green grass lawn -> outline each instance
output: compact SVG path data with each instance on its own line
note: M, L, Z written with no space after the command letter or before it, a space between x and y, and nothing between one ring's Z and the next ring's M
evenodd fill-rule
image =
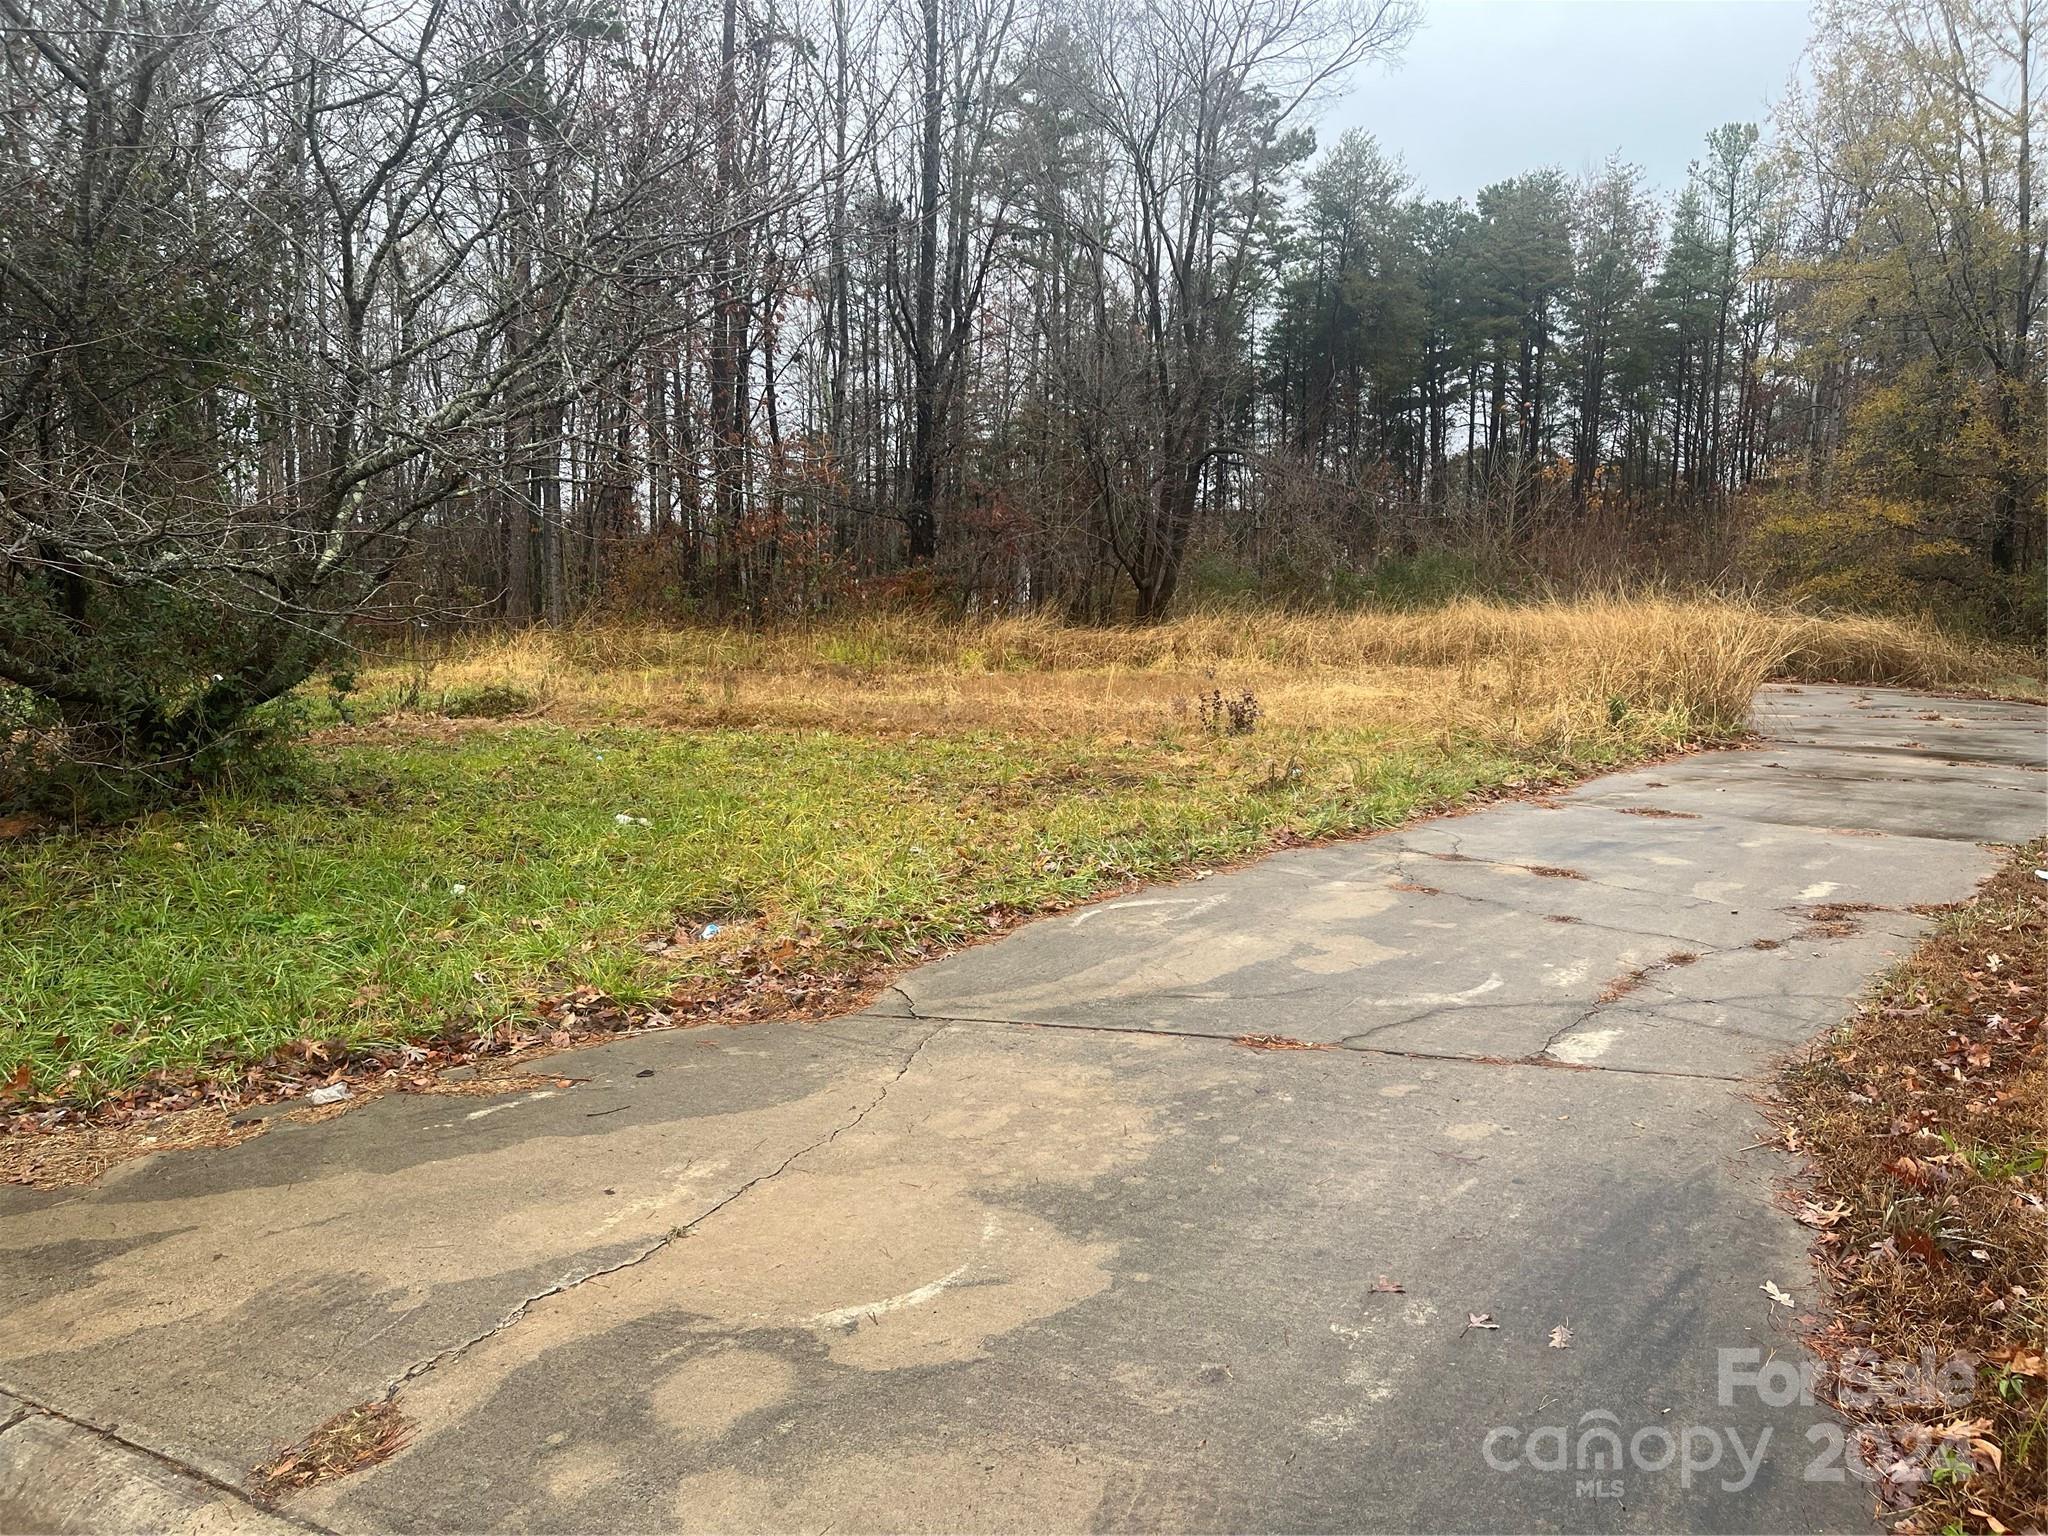
M807 964L828 972L893 961L985 931L991 907L1035 910L1252 850L1284 835L1313 836L1384 826L1477 789L1621 760L1668 745L1655 725L1580 749L1576 766L1469 742L1393 745L1373 731L1266 732L1234 739L1195 732L1143 741L989 735L894 738L769 729L688 732L533 725L428 737L393 730L311 749L303 782L258 798L216 799L100 833L61 833L0 844L0 1079L27 1064L36 1090L89 1099L161 1070L220 1067L304 1038L385 1041L513 1018L543 998L583 983L630 1001L730 973L743 947L809 933ZM656 961L640 941L681 919L721 921L729 936Z

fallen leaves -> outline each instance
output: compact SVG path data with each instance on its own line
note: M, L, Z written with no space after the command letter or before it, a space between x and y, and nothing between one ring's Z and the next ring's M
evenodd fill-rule
M1490 1313L1468 1312L1468 1321L1461 1333L1476 1330L1497 1331L1500 1325L1493 1319Z
M267 1126L262 1121L236 1125L220 1107L201 1106L126 1125L78 1127L58 1132L0 1138L0 1181L40 1188L56 1188L89 1184L118 1163L164 1151L230 1146L263 1133Z
M1401 1284L1392 1280L1386 1274L1380 1274L1372 1286L1371 1291L1375 1293L1381 1293L1400 1294L1405 1292L1405 1287Z
M1990 1351L1984 1356L1987 1361L1998 1366L2008 1375L2048 1380L2048 1354L2039 1349L2020 1345L2015 1345Z
M319 1426L306 1439L255 1470L256 1489L267 1500L311 1487L386 1460L406 1445L411 1437L411 1427L391 1400L366 1402L342 1411Z
M1247 1034L1233 1037L1232 1043L1246 1049L1261 1051L1326 1050L1335 1048L1328 1043L1304 1041L1296 1038L1262 1034Z
M1834 1405L1856 1424L1885 1496L1918 1532L2048 1530L2048 1455L2038 1429L2048 1402L2048 1352L2038 1335L2038 1275L2048 1239L2040 1126L2048 1121L2048 1053L2044 1053L2043 977L2048 977L2048 893L2033 875L2048 844L2024 848L1971 900L1942 913L1916 906L1909 911L1946 917L1837 1033L1788 1070L1781 1084L1788 1143L1808 1150L1814 1183L1794 1212L1815 1234L1815 1260L1827 1280L1828 1310L1809 1341L1837 1381L1853 1382L1876 1361L1887 1391L1834 1394ZM1852 924L1863 907L1807 908L1815 920Z
M1823 1230L1834 1228L1850 1213L1851 1208L1845 1200L1826 1205L1810 1199L1801 1203L1797 1218L1804 1225Z
M1548 1347L1554 1349L1565 1349L1569 1347L1573 1336L1572 1331L1567 1324L1560 1324L1552 1329L1548 1337Z
M1794 1298L1772 1281L1766 1280L1759 1287L1772 1302L1787 1308L1792 1308L1795 1304Z

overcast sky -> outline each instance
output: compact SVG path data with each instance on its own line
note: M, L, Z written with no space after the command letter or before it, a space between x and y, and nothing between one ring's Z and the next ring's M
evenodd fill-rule
M1668 192L1680 186L1709 129L1729 121L1764 121L1796 66L1808 31L1808 0L1424 0L1424 22L1396 65L1367 67L1319 120L1318 140L1327 145L1353 125L1370 130L1432 197L1471 196L1483 185L1548 164L1575 175L1617 151L1644 168L1652 184Z

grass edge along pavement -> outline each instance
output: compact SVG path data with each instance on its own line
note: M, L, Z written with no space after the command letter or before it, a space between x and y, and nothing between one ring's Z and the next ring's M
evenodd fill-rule
M1819 1390L1858 1430L1863 1460L1901 1533L2024 1532L2048 1530L2048 1024L2048 839L2015 850L1975 896L1946 915L1905 961L1880 981L1850 1020L1783 1069L1775 1107L1788 1147L1809 1161L1797 1215L1816 1232L1814 1256L1830 1297L1811 1344L1820 1359Z
M39 1030L56 1091L15 1089L14 1129L35 1130L203 1104L228 1107L293 1095L340 1078L399 1086L451 1064L563 1046L618 1030L837 1012L856 1004L891 970L1136 884L1196 874L1282 846L1367 833L1679 750L1689 741L1650 736L1565 763L1460 742L1443 749L1333 742L1306 761L1250 739L1186 756L1175 773L1135 777L1133 748L1078 764L1065 744L1027 745L1027 767L1007 748L946 744L971 771L919 787L902 754L929 763L932 744L861 743L817 733L569 733L538 726L394 749L442 768L451 752L494 767L471 782L474 800L452 804L443 779L414 797L431 820L446 815L488 837L491 859L472 852L448 878L451 848L411 826L379 843L355 836L358 810L321 792L290 801L194 809L210 832L177 815L97 837L101 850L152 859L168 854L198 883L158 936L182 958L202 1047L230 1046L214 1060L184 1058L88 1080L79 1059L78 1024L58 1015ZM879 752L907 770L853 806L832 802L847 841L793 852L764 825L782 814L774 794L680 830L641 795L647 825L573 781L540 792L546 819L572 803L561 859L502 851L523 829L504 809L499 768L531 757L536 732L554 753L635 770L639 748L657 759L710 748L724 782L742 782L721 743L802 774L824 754ZM424 996L349 972L345 948L323 997L342 1006L309 1033L295 1011L322 1000L307 966L290 969L294 950L331 937L300 926L311 900L360 900L359 882L336 859L370 860L393 893L370 958L410 970ZM222 993L220 948L191 944L182 927L196 911L267 946L249 960L250 985ZM82 890L89 912L138 894L144 916L164 918L161 878L128 883L96 857L63 868L100 867ZM691 849L704 842L749 852L773 867L774 901L743 872L702 866ZM19 979L0 1078L19 1073L38 1040ZM119 990L102 1008L107 1049L134 1048ZM217 1029L229 1002L260 1020L237 1051ZM105 949L76 949L76 975L108 992ZM1084 793L1083 766L1127 775L1109 794ZM997 801L966 824L934 828L979 795ZM125 958L135 977L160 974L167 958L145 951ZM498 971L480 969L462 933L485 935ZM619 873L636 852L658 856L629 889ZM278 878L248 872L256 849L269 849ZM278 886L302 877L314 890L277 901ZM1009 778L991 786L978 770L1003 762ZM235 910L233 893L254 891L259 911ZM8 899L36 901L40 888L14 883ZM22 947L12 918L0 950ZM492 866L516 872L508 884L493 884ZM320 817L319 837L296 819ZM893 833L879 856L871 838ZM1022 798L1004 806L1005 782ZM234 846L215 857L213 836Z
M840 1009L881 973L1043 912L1295 842L1367 832L1490 794L1570 779L1740 732L1752 690L1773 670L1960 685L2011 663L1896 621L1795 620L1736 603L1615 598L1516 606L1462 601L1423 613L1197 616L1137 631L1071 629L1029 618L960 625L890 614L792 632L602 628L464 642L441 675L468 688L510 679L547 700L519 722L437 719L416 709L322 733L299 784L177 808L111 830L0 841L0 1124L35 1128L201 1102L228 1105L298 1093L339 1073L403 1079L473 1055L559 1044L609 1027ZM420 676L403 660L366 674L362 703L388 709ZM1257 688L1256 729L1240 732L1198 706Z

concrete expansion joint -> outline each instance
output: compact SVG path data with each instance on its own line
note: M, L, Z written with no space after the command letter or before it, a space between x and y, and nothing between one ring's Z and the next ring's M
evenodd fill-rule
M1653 939L1692 946L1704 953L1719 951L1688 935L1651 930L1575 917L1571 919L1573 926L1631 937ZM1538 916L1529 908L1478 893L1431 887L1435 895L1523 916ZM1629 888L1589 879L1581 882L1610 890L1629 891ZM1495 864L1491 867L1529 868L1531 866ZM1719 909L1719 904L1697 903L1701 906L1713 906Z
M861 1124L888 1096L891 1089L905 1077L928 1043L946 1028L950 1021L940 1021L907 1050L899 1067L878 1092L853 1115L824 1134L791 1152L770 1170L747 1181L682 1224L618 1262L569 1275L519 1301L491 1327L413 1363L385 1386L379 1400L390 1403L406 1385L517 1325L535 1307L553 1297L567 1294L589 1283L644 1264L755 1189L780 1177L800 1160Z
M1367 1044L1368 1035L1355 1035L1328 1042L1301 1042L1292 1049L1339 1051L1351 1054L1480 1066L1597 1072L1621 1075L1738 1082L1749 1080L1739 1075L1574 1063L1545 1058L1540 1052L1518 1057L1507 1057L1405 1049ZM1031 1021L983 1016L921 1016L925 1021L937 1023L941 1028L966 1024L1023 1029L1126 1036L1158 1041L1217 1043L1243 1046L1247 1036L1216 1031L1160 1030L1129 1026L1048 1021Z
M54 1420L112 1446L160 1466L176 1476L201 1485L245 1505L253 1515L294 1526L318 1536L337 1536L333 1530L301 1515L259 1502L233 1483L145 1443L130 1438L112 1428L63 1411L29 1397L10 1385L0 1382L0 1394L22 1405L0 1422L0 1436L38 1418Z
M1399 855L1470 864L1482 868L1520 871L1525 873L1540 874L1553 872L1554 866L1534 865L1511 860L1482 858L1463 854L1457 839L1452 839L1453 846L1447 852L1402 848ZM1640 899L1650 895L1667 902L1673 899L1668 893L1646 892L1639 887L1626 885L1572 871L1569 876L1571 882ZM1445 892L1475 901L1490 901L1489 897L1460 892ZM1694 906L1719 906L1696 898L1683 898ZM1517 911L1524 910L1507 903L1496 903ZM1751 823L1755 825L1770 825L1766 823ZM1732 816L1730 820L1743 820Z

